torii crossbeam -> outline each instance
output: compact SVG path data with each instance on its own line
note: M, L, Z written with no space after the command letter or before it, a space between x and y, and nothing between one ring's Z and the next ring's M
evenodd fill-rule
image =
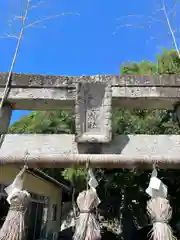
M117 168L150 167L156 162L160 168L175 168L180 167L180 136L176 135L161 136L155 135L133 135L112 137L111 118L113 107L152 109L172 109L176 103L180 100L180 77L173 75L160 76L158 75L148 76L106 75L71 77L19 74L13 74L8 100L5 105L3 113L0 117L0 133L7 133L12 109L31 110L45 110L74 109L76 116L76 135L25 135L11 135L7 134L0 150L0 164L10 164L23 165L25 161L30 167L79 167L85 166L87 162L93 167ZM1 99L5 85L7 73L0 73L0 97Z

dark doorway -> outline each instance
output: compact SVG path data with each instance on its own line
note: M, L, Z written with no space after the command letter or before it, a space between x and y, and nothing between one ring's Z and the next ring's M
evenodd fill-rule
M37 239L41 237L42 217L43 211L43 205L42 203L34 202L32 201L28 212L27 213L26 218L27 216L27 240L32 240Z

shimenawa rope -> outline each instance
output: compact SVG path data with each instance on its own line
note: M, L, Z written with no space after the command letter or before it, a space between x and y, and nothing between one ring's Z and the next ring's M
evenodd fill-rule
M170 205L168 200L164 198L158 197L157 197L149 200L147 204L147 211L152 221L153 225L152 231L150 233L152 237L153 240L171 240L176 239L173 235L172 229L171 228L169 224L168 224L172 216L172 209Z
M12 196L11 201L10 209L9 210L4 223L0 230L0 240L21 240L25 239L25 217L26 211L30 202L30 195L28 192L24 191L19 191Z
M26 211L30 202L30 194L26 191L22 191L23 185L24 175L25 171L27 168L25 165L24 167L17 175L12 184L8 186L5 190L7 192L8 196L7 200L10 204L10 207L7 215L2 227L1 226L0 233L0 240L24 240L25 238L25 217Z
M86 191L81 192L77 198L77 204L80 211L79 217L76 219L75 232L73 238L75 240L97 240L101 239L100 229L100 225L96 217L96 209L100 202L100 200L98 197L96 190L98 183L93 173L92 169L89 169L89 162L87 162L86 165L87 174L86 179ZM89 188L90 185L90 190Z
M80 211L80 214L76 221L75 232L73 238L75 240L97 240L101 239L100 229L100 225L94 213L99 203L99 199L96 192L94 190L90 189L80 193L77 199L77 204Z
M157 178L157 170L155 164L153 168L153 170L148 188L147 187L146 192L151 198L147 203L147 210L148 214L151 219L153 226L152 231L148 234L151 234L151 239L156 240L171 240L176 239L173 235L172 229L171 228L169 224L168 224L172 216L172 209L167 198L167 186L163 184L161 180Z

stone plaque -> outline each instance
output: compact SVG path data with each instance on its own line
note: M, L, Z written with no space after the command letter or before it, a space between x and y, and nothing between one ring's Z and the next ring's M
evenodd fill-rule
M111 86L105 83L99 82L83 82L85 81L77 83L76 102L75 110L76 112L76 141L80 143L87 142L91 143L94 142L102 143L106 143L111 141L111 120L112 108L111 110L112 102L112 95Z

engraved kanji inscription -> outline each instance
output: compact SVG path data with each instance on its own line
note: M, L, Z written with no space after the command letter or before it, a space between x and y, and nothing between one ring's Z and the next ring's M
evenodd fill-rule
M90 130L97 129L98 127L98 116L99 118L98 114L99 116L98 111L98 109L93 109L89 110L91 111L87 110L86 114L86 118L87 124L86 122L87 129L85 130Z
M76 110L76 141L81 142L107 142L111 140L111 87L106 84L97 82L93 83L86 83L77 83Z

